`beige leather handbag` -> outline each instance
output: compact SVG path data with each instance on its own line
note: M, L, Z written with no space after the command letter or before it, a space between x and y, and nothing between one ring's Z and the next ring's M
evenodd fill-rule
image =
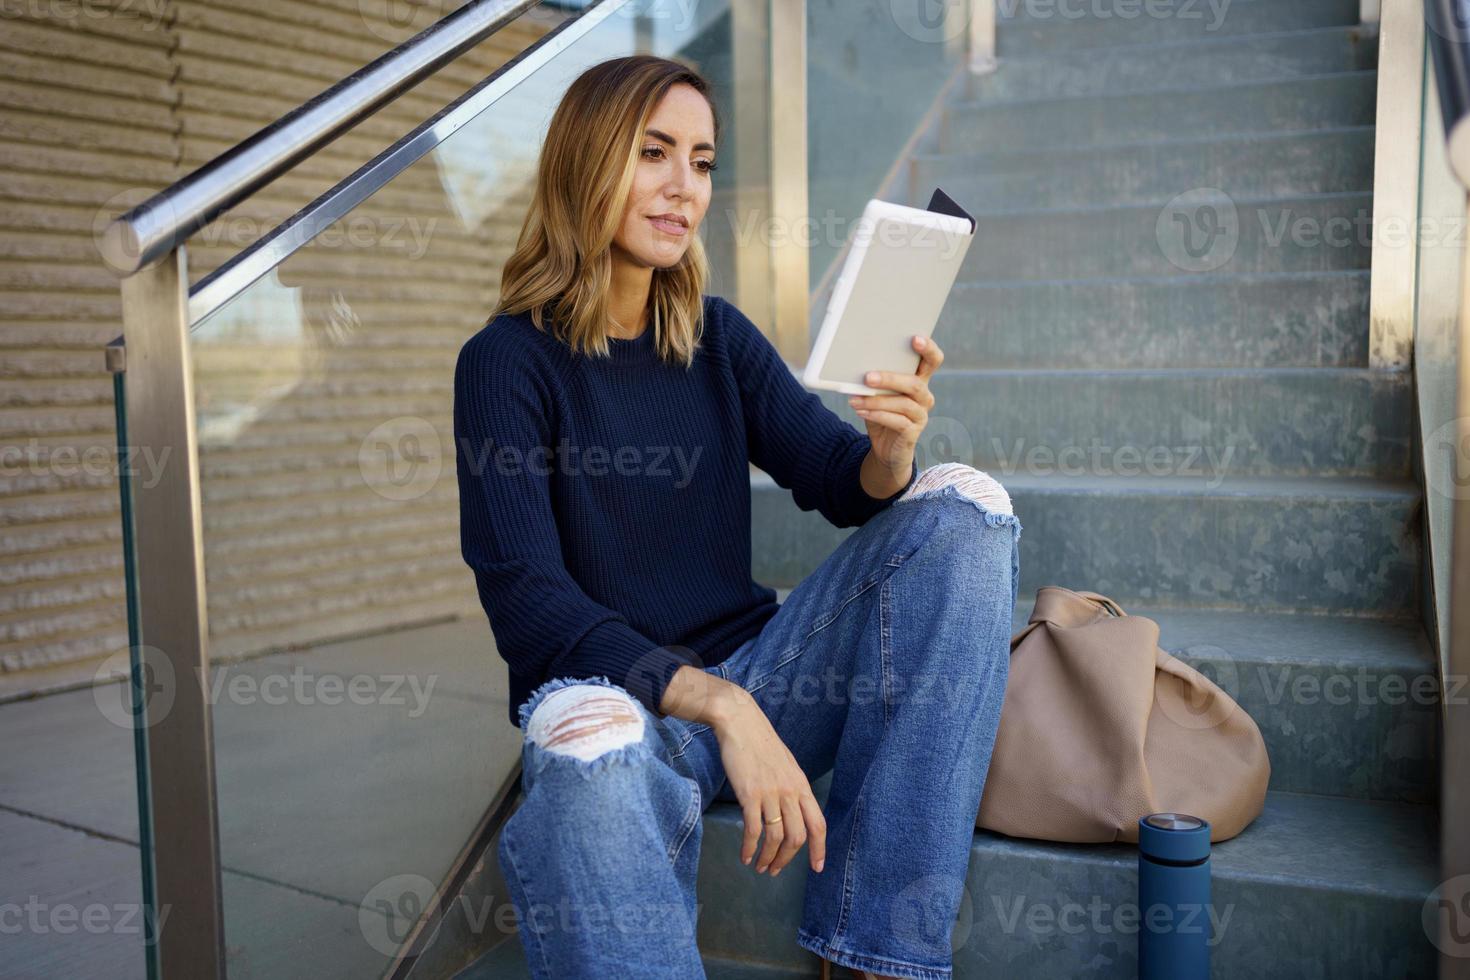
M1042 585L1027 625L1012 637L1009 676L996 741L976 824L1010 836L1070 842L1137 842L1139 817L1162 811L1185 812L1210 821L1212 842L1235 836L1260 814L1271 771L1259 727L1224 690L1199 672L1158 647L1159 627L1151 618L1128 615L1111 599L1096 593Z

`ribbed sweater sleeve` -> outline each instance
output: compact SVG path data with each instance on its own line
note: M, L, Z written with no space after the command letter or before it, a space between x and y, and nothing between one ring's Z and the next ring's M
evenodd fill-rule
M658 705L676 668L689 662L634 630L623 615L591 599L566 570L546 472L556 464L551 423L555 404L548 374L522 346L489 330L468 341L459 353L455 373L454 422L463 557L473 571L480 600L488 616L500 655L518 672L541 678L602 676L626 688L657 717L665 717Z
M750 461L772 477L779 486L792 491L794 501L802 511L817 510L836 527L860 526L903 494L916 480L919 468L916 459L905 487L886 498L873 498L861 487L861 464L871 448L870 437L842 420L794 375L770 341L737 307L718 297L732 368L740 386Z

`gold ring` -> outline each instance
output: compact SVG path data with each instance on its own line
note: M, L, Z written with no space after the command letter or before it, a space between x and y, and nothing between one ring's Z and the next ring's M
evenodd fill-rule
M768 820L764 820L764 823L768 825L777 823L781 822L782 818L781 816L778 816L774 819Z

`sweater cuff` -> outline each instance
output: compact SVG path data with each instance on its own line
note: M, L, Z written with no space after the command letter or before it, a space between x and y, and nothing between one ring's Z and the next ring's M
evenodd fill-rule
M657 718L667 717L660 707L666 687L679 667L688 664L698 666L689 656L676 653L683 648L658 646L620 620L606 620L590 629L569 653L550 665L545 679L560 677L582 678L602 676L625 689L640 702Z
M853 525L860 525L890 505L906 492L915 482L919 473L917 457L913 460L910 475L904 486L886 498L875 498L869 495L861 484L861 468L863 461L871 449L871 439L865 435L854 441L852 454L843 468L840 491L844 496L841 503L841 508Z

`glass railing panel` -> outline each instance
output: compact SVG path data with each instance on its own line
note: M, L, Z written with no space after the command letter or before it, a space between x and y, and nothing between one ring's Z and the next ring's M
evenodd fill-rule
M179 26L187 82L197 94L180 107L179 176L188 173L462 6L462 2L405 3L394 0L363 0L356 4L329 4L330 10L291 4L276 10L216 10ZM283 176L201 229L190 241L190 281L195 283L270 231L429 116L577 12L577 4L538 4L450 63L426 77ZM146 199L156 188L138 188L114 203L131 207ZM263 25L289 29L288 37L267 29L256 38L249 33ZM220 33L230 33L233 44L222 48Z
M117 726L130 731L133 745L139 869L139 892L135 900L141 904L138 958L119 972L124 975L158 976L158 898L153 875L154 843L147 734L150 702L159 688L154 672L158 665L142 642L134 517L134 469L128 464L126 379L123 371L112 372L115 428L118 447L119 520L121 529L128 642L126 658L115 654L98 674L123 673L122 683L96 686L94 692L100 712ZM110 357L123 357L123 347L108 351Z
M506 672L460 547L452 416L453 376L459 347L485 323L529 202L541 137L567 85L591 63L643 51L676 56L708 71L718 99L732 101L729 15L705 4L686 21L640 17L632 3L610 15L287 260L196 324L191 339L199 441L227 950L231 976L371 976L386 967L521 754L521 732L509 721ZM703 227L716 266L707 292L726 293L740 286L734 229L722 220ZM743 179L722 155L716 185ZM486 930L504 929L505 914L482 918Z
M868 200L875 197L923 207L928 200L911 201L905 180L885 192L886 179L905 163L909 145L957 65L966 55L969 4L862 0L858 2L814 2L807 4L809 210L812 222L810 280L814 292L835 271L833 263L852 234Z
M1448 663L1451 593L1450 569L1453 507L1470 489L1467 482L1466 451L1457 443L1457 377L1464 261L1466 209L1465 190L1451 171L1431 53L1426 47L1423 83L1419 212L1413 241L1417 250L1415 296L1414 356L1417 394L1423 434L1423 459L1430 557L1433 570L1435 623L1444 676L1450 674Z

